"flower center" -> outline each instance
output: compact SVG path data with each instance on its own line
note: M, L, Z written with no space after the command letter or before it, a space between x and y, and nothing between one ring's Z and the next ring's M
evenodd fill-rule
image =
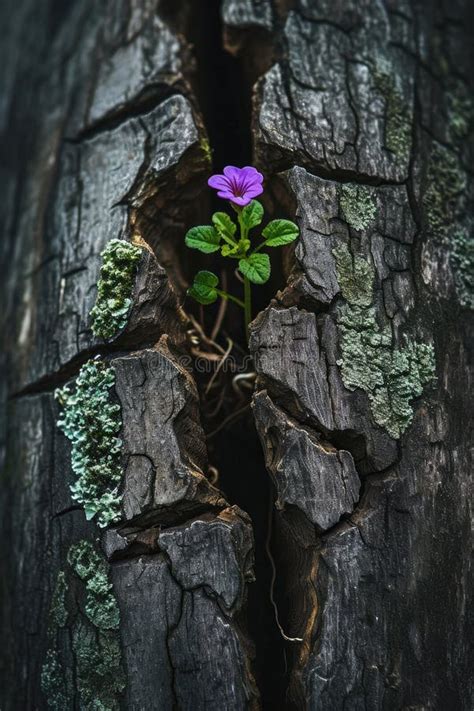
M244 188L245 186L235 178L234 177L231 181L231 186L235 197L243 197L244 192Z

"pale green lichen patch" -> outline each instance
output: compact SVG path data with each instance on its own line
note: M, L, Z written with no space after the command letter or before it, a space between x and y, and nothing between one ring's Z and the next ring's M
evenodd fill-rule
M83 707L103 711L114 711L120 707L119 697L125 687L125 679L121 659L121 651L118 631L120 623L120 615L118 605L113 592L113 586L109 579L108 565L89 541L83 540L71 547L68 554L68 561L75 573L85 585L85 603L83 609L85 617L77 621L73 630L73 648L77 667L76 671L77 685Z
M64 669L56 650L48 649L45 660L42 666L40 680L42 692L47 700L47 707L53 711L63 711L72 707L74 695L73 691L71 670Z
M56 589L51 604L50 618L56 621L55 633L50 635L50 645L42 668L41 686L47 700L48 708L58 711L75 707L75 693L79 695L79 708L93 711L118 711L120 707L120 698L125 687L125 681L119 635L120 613L109 577L109 565L89 541L83 540L70 547L68 554L68 578L63 571L58 578L60 586L58 594L61 599L68 587L67 582L76 593L77 608L60 645L57 632L65 623L68 616L52 613L56 608ZM66 660L61 658L68 646L70 651ZM74 661L73 670L70 662L71 654ZM73 580L73 574L78 577Z
M452 242L451 261L458 298L461 304L472 309L474 308L474 240L472 232L472 227L469 228L459 229L454 232Z
M409 159L412 142L412 113L406 104L402 96L396 87L395 81L392 75L382 71L376 71L374 74L374 82L377 90L383 96L386 106L386 114L385 141L386 147L400 159L405 161Z
M76 662L76 682L81 701L81 708L97 711L117 711L120 707L120 697L125 687L125 678L122 666L120 644L117 633L101 631L97 634L94 628L79 622L75 627L73 633L73 646Z
M67 583L64 571L60 571L57 577L56 584L53 593L50 609L50 613L49 617L50 621L50 630L55 631L56 628L65 626L68 618L68 613L66 605Z
M370 305L372 298L361 279L362 274L372 275L370 283L372 289L373 274L371 265L367 262L365 270L360 263L364 259L357 257L358 262L348 258L348 248L339 248L335 253L339 281L343 295L347 302L339 310L337 319L340 336L342 358L339 362L344 385L350 390L361 389L365 391L369 399L374 420L394 438L399 438L411 422L413 415L412 400L422 394L423 388L435 375L434 351L432 345L409 342L402 348L394 348L390 325L380 326L377 321L374 307Z
M345 244L334 249L333 254L336 259L338 274L338 279L342 294L347 301L362 306L368 306L372 303L373 297L373 292L374 270L371 264L366 260L358 256L353 256Z
M126 326L129 312L132 302L133 287L138 263L141 257L142 252L141 248L123 240L113 239L107 245L101 254L102 262L96 302L90 313L93 332L95 336L107 339L111 339Z
M393 438L399 438L411 422L413 415L412 400L422 394L423 388L434 376L434 353L432 345L409 342L404 348L393 349L390 327L382 328L377 324L374 307L365 308L347 303L339 310L338 321L341 337L342 360L339 362L345 387L352 390L359 388L367 392L375 422L387 430Z
M467 211L464 194L467 182L467 176L457 153L438 143L433 142L428 165L427 178L427 188L423 197L423 203L431 235L433 237L450 250L450 262L453 274L457 296L461 304L474 309L474 242L472 234L472 224L466 215Z
M458 199L466 184L466 177L456 154L444 146L437 143L433 143L428 165L427 182L427 189L423 198L423 203L432 235L443 241L448 240L455 220L458 206Z
M451 136L454 141L463 141L472 131L474 123L474 103L470 95L467 94L463 83L456 86L456 90L450 91L447 95L449 126Z
M108 578L107 564L99 555L89 541L82 541L70 548L68 555L68 561L74 571L86 585L86 595L85 614L93 625L101 630L118 629L120 619L118 606L112 591L113 587Z
M72 672L64 669L57 651L57 636L58 630L66 626L68 619L68 612L66 604L66 598L68 587L65 572L61 570L57 577L51 600L48 622L48 635L50 647L47 652L41 671L41 688L48 701L48 707L54 711L62 711L66 708L70 708L73 703L73 695Z
M210 165L212 165L212 150L208 138L202 136L199 143L200 148L204 156L205 161Z
M121 428L120 405L111 401L110 391L115 384L115 373L113 368L98 360L93 360L82 366L74 388L68 386L56 391L55 396L64 409L62 415L57 423L71 443L71 457L72 469L77 478L71 489L73 499L83 505L87 520L95 517L99 526L104 527L119 520L121 497L118 492L122 477L121 454L121 441L117 436Z
M341 189L340 204L346 222L356 230L365 230L373 221L376 214L376 205L374 191L370 188L359 185L344 184Z

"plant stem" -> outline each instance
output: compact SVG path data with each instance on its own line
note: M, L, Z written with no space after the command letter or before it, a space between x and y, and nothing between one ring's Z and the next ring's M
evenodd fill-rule
M251 285L249 279L244 275L244 291L245 325L245 330L246 334L247 342L249 341L249 324L252 319L251 293Z
M221 235L224 240L229 246L234 247L237 245L237 242L235 241L230 237L229 237L223 233L221 233Z
M245 308L245 305L243 301L232 295L224 291L217 289L216 290L217 294L223 299L229 300L232 301L238 305L243 308Z
M252 319L251 290L251 285L249 279L244 275L244 308L245 330L247 342L249 341L249 324ZM240 229L240 242L247 238L249 229L242 221L242 208L240 207L234 206L238 215L238 221Z
M243 240L247 238L248 234L248 227L244 224L242 222L242 208L239 207L237 211L238 217L238 221L240 229L240 240Z

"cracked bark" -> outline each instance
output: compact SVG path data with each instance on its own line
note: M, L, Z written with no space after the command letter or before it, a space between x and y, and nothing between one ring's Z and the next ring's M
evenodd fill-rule
M142 709L469 709L469 574L469 345L472 340L471 287L459 236L472 229L472 117L469 26L473 23L466 2L364 2L212 0L205 15L186 2L22 2L1 9L7 39L1 50L4 91L0 111L3 183L1 269L3 353L1 357L2 601L1 709L59 708L40 686L45 657L51 646L51 612L58 572L66 570L68 623L57 628L55 653L72 681L62 708L88 708L75 636L88 623L80 583L68 569L67 550L81 539L92 541L106 562L120 613L120 645L125 685L108 705L112 708ZM206 141L210 137L216 165L251 161L250 129L255 162L267 175L266 208L277 216L295 216L302 232L295 249L285 252L252 325L250 347L257 376L252 411L263 454L257 454L256 430L249 421L206 441L206 413L191 367L190 320L181 305L192 264L182 248L184 230L208 218L204 186L210 167ZM58 430L53 388L74 380L82 364L99 355L115 370L114 398L121 404L123 451L122 509L119 523L103 531L85 520L82 508L71 501L70 447ZM414 415L399 439L385 428L369 389L348 384L340 312L355 301L360 299L391 342L384 353L400 354L410 341L434 344L437 378L409 403ZM92 335L90 323L103 246L116 237L147 243L137 273L128 325L106 344ZM337 253L344 247L354 269L363 260L373 285L342 276ZM276 576L272 592L264 543L268 524ZM283 640L268 600L273 593L284 634L304 641ZM393 421L394 392L385 381ZM347 195L367 201L351 208ZM215 482L210 468L217 463L221 478ZM269 522L266 515L269 495L274 499Z

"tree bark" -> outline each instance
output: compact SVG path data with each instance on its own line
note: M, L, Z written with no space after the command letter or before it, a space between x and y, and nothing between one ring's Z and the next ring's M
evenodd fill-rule
M469 448L472 413L470 392L474 256L472 244L472 12L467 2L279 0L211 0L205 7L188 1L124 0L69 2L10 0L0 10L5 37L1 52L2 208L2 366L0 410L2 635L0 709L25 709L295 709L328 710L471 709L470 544L471 493ZM183 250L185 231L208 221L212 207L205 180L226 165L252 162L265 174L266 215L295 219L301 231L295 248L272 258L272 281L257 296L247 362L239 311L230 305L214 342L209 338L217 312L193 310L184 294L194 271L206 264ZM139 251L122 314L111 298L100 303L111 337L94 334L92 315L105 275L103 254L118 238ZM127 280L126 263L115 264L107 280ZM222 367L228 337L237 371ZM67 412L75 427L60 423Z

